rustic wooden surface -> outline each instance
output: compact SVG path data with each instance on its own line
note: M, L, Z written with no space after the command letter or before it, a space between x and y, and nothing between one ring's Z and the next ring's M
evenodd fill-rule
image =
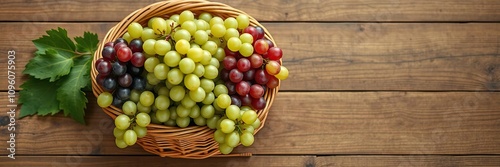
M247 148L237 148L234 152L252 152L254 157L224 158L211 158L204 160L193 160L162 158L148 153L136 146L124 150L116 148L112 134L112 121L96 104L96 99L89 93L89 103L86 115L87 125L81 125L61 115L49 117L30 117L17 120L16 143L16 160L7 159L8 122L7 75L7 50L16 50L16 89L27 78L20 73L35 49L31 41L40 36L50 28L65 27L71 36L80 35L84 31L95 32L102 38L109 28L132 11L157 1L151 0L142 1L52 0L48 1L4 0L0 6L0 72L0 103L0 166L223 166L466 166L500 166L500 1L492 0L462 1L458 0L422 1L400 0L368 0L346 1L337 0L315 1L268 1L218 0L243 10L262 21L285 52L284 61L291 73L290 78L284 82L269 115L265 128L257 134L255 145Z

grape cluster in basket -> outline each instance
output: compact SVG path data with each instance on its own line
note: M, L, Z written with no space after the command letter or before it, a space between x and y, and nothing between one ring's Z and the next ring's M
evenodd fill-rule
M147 127L150 123L181 127L194 126L207 126L211 129L216 129L214 133L214 140L218 142L221 153L228 154L238 145L251 146L254 141L254 132L261 124L256 111L264 109L266 105L264 95L267 88L275 88L279 85L279 81L288 78L288 70L281 64L282 50L274 45L269 39L264 38L264 30L260 27L250 26L248 16L240 15L235 18L229 17L224 19L207 13L202 13L195 17L194 13L186 10L179 14L172 15L168 18L154 17L149 20L147 25L142 25L136 22L131 23L124 35L113 42L106 43L102 51L102 58L96 61L95 66L98 72L96 80L105 91L99 95L97 101L99 106L104 108L112 105L121 108L124 113L115 118L115 126L114 133L116 144L120 149L136 144L137 139L147 135Z

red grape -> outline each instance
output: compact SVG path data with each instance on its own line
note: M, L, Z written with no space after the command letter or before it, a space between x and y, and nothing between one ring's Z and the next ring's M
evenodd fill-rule
M276 61L271 61L273 60L269 61L268 61L265 67L267 73L271 75L275 75L279 73L281 69L280 67L281 65Z
M269 46L269 48L274 47L274 44L272 43L273 42L268 39L264 39L266 43L267 42Z
M141 67L143 66L146 59L143 53L141 52L136 52L134 53L133 54L131 60L130 60L132 65L136 67Z
M236 67L237 61L235 57L233 56L226 56L223 60L223 64L225 69L230 70L235 69Z
M243 33L246 33L251 34L255 42L256 38L257 40L259 35L256 28L252 26L248 26L248 27L244 29Z
M97 60L96 61L94 65L96 69L98 65L103 61L104 61L104 58L100 58Z
M266 40L260 39L254 42L254 48L255 52L259 54L263 54L267 52L269 48L269 46L267 42L264 41Z
M271 47L267 52L267 56L268 56L270 60L278 60L282 58L282 54L283 54L281 49L277 47Z
M277 87L279 84L279 79L272 75L267 75L268 81L266 85L267 87L272 89Z
M244 81L237 83L235 87L236 92L240 95L242 96L248 94L250 90L250 86L251 87L249 83L245 81Z
M236 69L232 69L229 74L229 78L231 82L236 83L241 82L243 79L243 73L239 71Z
M256 83L263 85L265 85L268 81L268 80L265 70L259 69L258 69L255 74L255 79Z
M254 54L249 57L249 58L251 65L252 68L260 68L262 66L263 62L263 57L261 55L257 54Z
M261 85L257 84L253 84L250 88L250 89L249 93L252 98L259 98L263 96L264 94L264 89Z
M109 46L105 46L107 47L104 47L101 53L103 58L110 61L114 61L116 58L116 53L113 47Z
M240 101L241 99L242 106L251 106L252 100L252 99L247 93L246 95L240 96Z
M127 44L123 43L116 43L113 47L116 53L120 48L124 47L128 47Z
M113 47L114 46L114 42L108 42L103 46L105 47L109 46Z
M251 81L254 80L255 74L256 69L255 71L255 69L252 69L248 70L249 71L243 73L244 77L243 75L243 80L247 81Z
M117 58L122 62L127 62L131 60L132 56L132 52L130 48L126 47L122 47L117 50Z
M237 63L237 67L239 71L244 72L248 71L251 67L251 65L250 61L246 58L242 58L238 60Z
M252 99L251 104L253 108L253 109L258 110L264 109L266 105L266 101L265 101L264 97L262 97L258 98Z
M112 65L109 61L105 60L103 61L101 61L96 67L98 72L103 75L106 76L110 74L112 70Z
M224 49L226 57L227 56L232 56L236 57L238 52L232 52L231 49L230 51L228 47L225 47Z

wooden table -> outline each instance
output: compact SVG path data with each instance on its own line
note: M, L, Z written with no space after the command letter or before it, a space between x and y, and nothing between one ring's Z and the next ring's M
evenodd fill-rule
M7 74L6 70L8 50L16 50L16 89L27 78L20 73L36 48L30 41L43 35L47 29L61 27L66 28L71 36L81 35L85 31L95 32L102 39L107 30L132 11L154 2L154 0L117 0L106 2L98 0L49 0L45 2L20 0L3 0L0 6L0 72L0 90L0 166L225 166L472 166L500 166L500 0L477 0L473 1L451 0L432 1L428 0L361 0L353 1L335 0L317 1L257 0L253 2L238 0L219 0L247 12L264 23L284 50L284 63L290 69L291 77L284 82L271 110L265 128L256 135L256 141L252 147L238 148L234 152L251 152L255 156L235 158L212 158L201 160L162 158L144 151L138 145L125 149L116 148L112 131L112 121L96 104L96 99L88 92L89 103L86 114L87 125L81 125L59 114L51 117L32 117L16 120L16 160L7 158L8 123Z

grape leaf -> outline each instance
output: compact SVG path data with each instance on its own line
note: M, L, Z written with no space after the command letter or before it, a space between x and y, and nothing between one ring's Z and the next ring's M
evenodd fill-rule
M67 31L64 29L59 27L58 30L52 29L45 32L49 35L44 35L40 38L32 41L38 50L36 53L40 54L44 54L45 53L47 49L51 49L55 50L60 54L65 57L70 57L74 56L75 50L75 45L67 35Z
M70 115L73 119L80 123L84 124L84 110L88 101L84 93L81 89L85 87L89 84L90 78L89 73L90 69L91 57L87 56L75 59L75 66L72 68L70 73L62 78L58 82L59 87L57 90L57 99L60 103L59 107L64 111L64 115L66 116Z
M56 98L56 94L54 92L57 90L58 86L46 79L45 80L41 80L31 77L19 87L23 89L20 92L19 103L23 104L20 113L21 118L29 115L33 115L37 113L39 115L46 115L50 114L53 115L59 112L59 103Z
M88 32L84 32L84 33L83 37L75 37L74 40L78 43L76 44L77 50L77 51L86 54L93 54L97 49L97 45L99 41L98 38L97 34L92 33Z
M24 74L28 74L35 77L35 78L42 79L50 78L49 82L54 82L62 76L67 75L70 71L74 63L72 58L62 55L55 50L47 48L44 53L35 53L35 57L28 62L26 68L23 72Z

